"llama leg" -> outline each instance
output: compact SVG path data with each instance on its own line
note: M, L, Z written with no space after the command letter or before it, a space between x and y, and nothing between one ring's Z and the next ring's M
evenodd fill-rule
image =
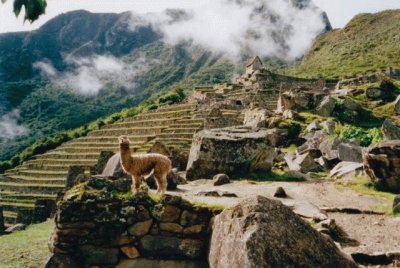
M132 176L132 184L131 189L132 187L132 192L138 192L138 190L139 190L142 178L141 176Z
M161 177L161 190L162 194L166 194L165 193L167 189L167 183L168 185L167 178L167 174L163 174Z
M166 174L158 174L158 175L154 177L156 177L157 187L157 194L161 194L161 195L165 194L165 193L167 189L167 183Z

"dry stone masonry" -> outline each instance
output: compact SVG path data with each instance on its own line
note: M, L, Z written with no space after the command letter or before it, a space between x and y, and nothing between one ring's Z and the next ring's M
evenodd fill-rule
M53 254L46 267L72 267L74 266L56 266L69 263L78 265L74 267L89 267L95 266L106 267L114 267L121 263L138 263L137 258L151 263L150 259L177 260L187 260L198 265L204 262L208 250L209 226L214 212L208 208L194 205L178 196L165 195L159 201L154 199L146 193L141 192L136 194L124 193L115 188L115 181L105 179L93 178L87 182L77 185L70 189L57 204L56 226L48 246Z

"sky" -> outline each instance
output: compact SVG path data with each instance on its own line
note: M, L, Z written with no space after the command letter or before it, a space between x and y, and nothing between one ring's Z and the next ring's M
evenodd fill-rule
M206 2L215 3L215 0L128 0L48 0L48 5L46 14L32 24L28 22L23 23L23 13L17 19L12 12L12 4L13 0L8 0L5 4L0 4L0 33L31 30L38 28L48 20L58 15L72 10L83 9L93 12L113 12L118 13L133 10L138 13L158 12L168 8L191 8L202 5ZM328 16L334 28L341 28L345 26L354 15L361 13L371 13L389 9L400 9L400 0L313 0L315 4L328 13Z

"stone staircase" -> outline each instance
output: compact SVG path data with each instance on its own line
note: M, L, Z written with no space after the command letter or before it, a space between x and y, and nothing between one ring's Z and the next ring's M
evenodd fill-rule
M70 166L75 165L84 166L88 169L96 164L101 151L110 151L119 152L117 136L127 135L131 141L131 147L135 153L147 153L156 141L160 141L170 148L177 148L189 152L193 135L204 126L204 118L195 118L196 105L190 104L181 104L162 107L156 110L149 111L123 121L106 126L99 130L93 131L86 136L69 141L55 149L38 156L13 169L7 171L0 179L0 206L3 206L6 226L14 224L19 216L20 211L35 210L37 206L37 200L55 200L58 192L65 188L67 174Z

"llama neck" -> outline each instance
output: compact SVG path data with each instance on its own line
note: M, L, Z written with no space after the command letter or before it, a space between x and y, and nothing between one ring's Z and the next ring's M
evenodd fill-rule
M126 163L128 163L132 161L131 150L130 152L129 144L120 144L120 150L121 160L125 162Z

